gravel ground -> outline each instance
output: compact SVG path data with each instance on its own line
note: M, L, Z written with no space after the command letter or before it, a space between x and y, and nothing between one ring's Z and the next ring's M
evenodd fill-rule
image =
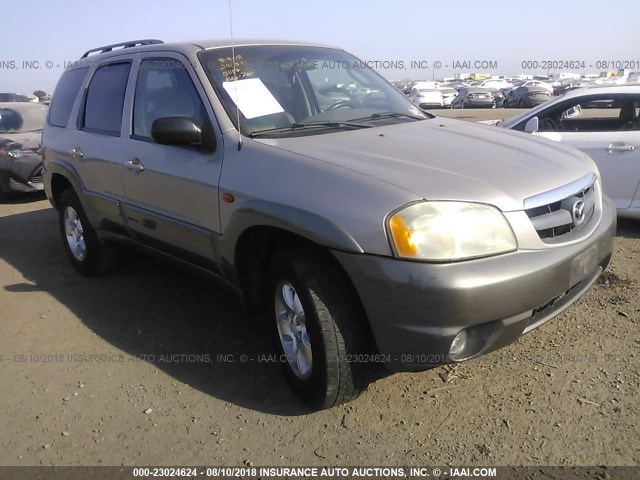
M378 380L353 403L330 410L310 414L292 396L277 365L259 360L259 355L272 353L264 326L244 314L241 303L206 277L132 252L125 267L105 277L87 279L76 274L64 255L53 210L43 196L31 196L0 206L0 353L1 465L356 465L360 464L405 465L637 465L640 461L640 430L638 422L640 279L640 221L620 221L616 248L611 267L598 284L564 314L505 349L454 367L443 367L416 374L398 374ZM475 112L475 118L492 119L501 111ZM243 353L254 360L239 362Z

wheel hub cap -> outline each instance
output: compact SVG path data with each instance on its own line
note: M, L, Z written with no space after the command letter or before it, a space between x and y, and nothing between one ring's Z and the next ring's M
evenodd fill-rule
M275 308L277 327L280 341L287 361L294 374L299 378L304 380L310 376L312 369L312 348L306 325L306 316L299 297L292 285L287 282L281 282L278 286L275 293Z
M75 259L82 262L86 256L86 246L83 231L83 226L76 210L72 206L67 206L64 211L64 226L67 243L70 250Z

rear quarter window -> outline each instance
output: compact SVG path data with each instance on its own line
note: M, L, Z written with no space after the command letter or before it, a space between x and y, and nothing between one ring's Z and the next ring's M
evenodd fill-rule
M65 127L68 123L72 108L89 68L85 67L67 71L63 73L54 92L49 110L48 123L54 126Z
M127 62L103 65L96 70L90 82L87 92L83 120L83 128L98 133L113 135L120 135L124 100L131 64Z

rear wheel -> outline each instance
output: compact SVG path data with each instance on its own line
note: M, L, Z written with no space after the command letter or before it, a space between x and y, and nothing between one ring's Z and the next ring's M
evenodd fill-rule
M5 194L5 189L9 190L8 189L8 181L4 176L0 175L0 203L2 203L6 202L10 200L9 196L6 192Z
M59 225L64 246L73 265L79 272L85 275L92 275L106 272L114 268L117 263L117 252L114 245L101 244L97 237L96 233L90 223L78 198L73 190L68 189L61 194L58 200Z
M365 350L367 330L363 326L363 318L352 289L341 273L316 256L295 249L278 252L271 261L269 272L269 289L271 301L271 318L282 365L290 384L297 395L312 408L321 409L341 404L356 398L364 386L364 364L356 362L349 356Z

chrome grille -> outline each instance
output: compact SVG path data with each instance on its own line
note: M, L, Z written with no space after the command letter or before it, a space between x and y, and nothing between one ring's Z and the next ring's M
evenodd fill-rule
M552 191L538 196L525 202L525 210L540 238L546 243L557 243L570 240L584 230L590 223L596 209L598 192L596 187L595 176L590 175L574 183L577 190L568 190L566 186L556 191L557 195ZM538 204L543 199L549 203Z

